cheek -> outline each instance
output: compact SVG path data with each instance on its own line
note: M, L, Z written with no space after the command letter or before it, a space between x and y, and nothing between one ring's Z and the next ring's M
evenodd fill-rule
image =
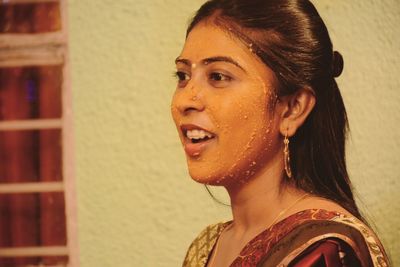
M173 119L176 125L177 123L178 125L180 114L177 104L178 100L178 94L175 92L172 98L170 106L171 114Z
M271 125L271 118L269 113L267 110L267 104L264 97L260 98L252 99L252 101L241 101L242 103L237 112L232 114L232 119L231 124L233 128L231 131L233 136L232 137L235 141L241 145L236 147L236 151L238 151L245 156L248 154L252 154L252 152L262 146L262 141L266 139L270 131Z
M241 150L243 143L247 143L251 140L255 138L256 135L262 132L266 132L269 127L269 117L267 98L263 95L256 95L255 97L251 95L245 95L229 101L218 101L220 105L210 105L209 110L209 115L221 133L221 139L229 139L221 141L232 141L232 145L231 147L237 150ZM234 142L239 145L233 145Z
M271 94L265 93L254 93L244 96L232 103L235 108L228 108L229 112L225 113L224 119L221 125L222 136L221 141L225 149L222 153L224 154L224 159L226 163L231 165L232 171L244 178L244 175L252 175L258 167L262 165L272 152L272 146L273 140L272 129L274 126L273 114L271 111Z
M272 95L269 91L254 87L249 87L255 90L249 90L244 94L239 94L234 97L230 97L228 101L224 101L221 96L217 101L218 105L213 105L211 114L215 114L214 119L224 132L231 132L231 134L238 133L244 133L243 137L247 136L251 136L263 130L269 129L271 123L273 111L271 103Z

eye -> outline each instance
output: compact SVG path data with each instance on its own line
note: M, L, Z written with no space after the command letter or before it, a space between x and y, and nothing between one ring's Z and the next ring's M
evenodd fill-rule
M233 79L229 76L221 73L215 72L214 72L210 74L209 77L210 80L219 82L220 81L230 81Z
M178 80L180 82L185 81L190 79L189 75L187 73L180 71L176 71L174 75Z
M178 86L180 87L184 87L186 84L190 79L190 78L189 74L186 73L182 71L176 71L174 74L174 75L177 79L178 81Z

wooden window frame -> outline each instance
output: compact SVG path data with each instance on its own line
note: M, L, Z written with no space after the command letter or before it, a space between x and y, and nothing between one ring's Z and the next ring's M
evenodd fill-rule
M61 31L52 33L26 34L0 34L0 67L38 66L59 64L63 64L62 101L62 117L58 119L41 119L6 121L0 121L0 131L19 130L60 129L62 133L62 162L63 182L40 182L34 183L0 184L0 194L29 193L54 192L64 192L66 217L66 224L67 246L7 248L0 248L0 257L43 256L68 256L68 267L79 267L79 250L77 232L77 203L75 187L74 152L74 143L72 117L72 98L69 67L67 5L67 0L7 0L0 3L0 5L8 4L54 2L60 3Z

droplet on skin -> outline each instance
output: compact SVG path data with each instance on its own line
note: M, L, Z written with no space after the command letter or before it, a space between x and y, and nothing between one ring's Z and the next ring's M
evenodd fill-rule
M246 158L245 156L250 152L243 151L237 151L236 155L238 155L236 163L231 166L232 172L227 172L231 174L227 177L235 177L233 169L237 166L237 163L243 162ZM239 102L237 105L238 109L236 114L240 115L236 118L239 119L248 118L246 110L242 110L243 105ZM248 141L247 150L251 149L255 138L261 131L253 131L253 133ZM265 104L257 103L255 107L259 107L262 112L263 116L267 116L268 119L269 111L267 107L267 110ZM256 173L250 170L249 172L248 170L245 176L242 172L242 179L236 179L239 180L243 183L247 182L246 176L253 175ZM271 125L273 120L269 119L269 124L264 122L263 124L266 124L266 127L262 127L262 132L269 133ZM228 126L223 124L221 126L217 124L216 128L221 128L225 134L228 131ZM210 110L206 109L207 113L211 113L210 116L211 121L215 122L215 119L212 113L213 111L219 108L211 109ZM223 166L222 161L219 154L218 156L217 165ZM213 173L209 178L210 180L218 173ZM217 181L219 182L223 179L228 178L224 176ZM272 110L271 104L267 106ZM267 137L263 137L264 141L268 139ZM271 142L266 146L271 146L272 144ZM271 96L270 92L267 96ZM248 163L252 163L251 159ZM267 102L267 97L264 102ZM259 96L254 95L255 98ZM265 149L268 150L268 147ZM215 181L218 179L214 179Z

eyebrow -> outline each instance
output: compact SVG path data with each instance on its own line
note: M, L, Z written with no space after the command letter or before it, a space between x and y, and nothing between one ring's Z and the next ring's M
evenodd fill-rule
M201 60L201 62L204 66L205 65L217 62L224 62L232 64L246 72L246 70L236 61L233 58L225 56L214 56L216 57L212 57ZM192 64L190 60L178 57L175 61L175 64L181 63L188 66L191 66Z

